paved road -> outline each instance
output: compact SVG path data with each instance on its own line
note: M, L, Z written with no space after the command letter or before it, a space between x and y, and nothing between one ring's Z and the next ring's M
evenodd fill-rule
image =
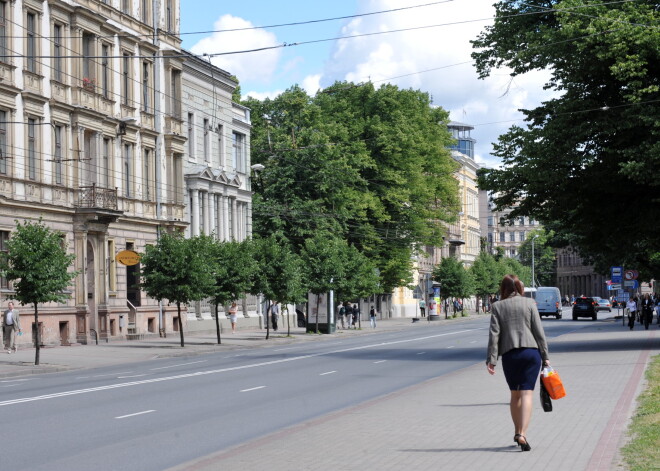
M186 354L161 339L128 344L69 348L68 352L87 350L99 360L102 352L116 351L116 358L105 358L106 368L65 373L7 378L0 383L0 409L5 427L16 431L17 443L27 443L14 455L3 454L3 469L90 469L80 463L96 462L95 469L163 469L177 462L188 461L175 469L225 469L236 465L244 469L454 469L613 469L622 431L641 383L641 374L650 354L658 352L657 330L628 332L602 312L598 321L544 320L553 358L567 384L569 397L556 403L555 413L543 414L538 407L529 435L534 451L522 457L512 446L506 387L502 375L490 378L484 368L487 316L421 325L390 321L379 323L378 335L368 331L345 332L321 338L298 334L294 339L277 338L266 344L261 333L240 333L221 347L212 345L209 337L192 337ZM542 468L543 459L556 458L556 449L570 466ZM127 362L124 351L147 352L148 362ZM54 358L67 348L44 350L43 359ZM618 384L609 387L604 379L615 375ZM0 364L0 374L8 375L6 361ZM62 358L56 368L66 367ZM592 467L596 461L606 467Z

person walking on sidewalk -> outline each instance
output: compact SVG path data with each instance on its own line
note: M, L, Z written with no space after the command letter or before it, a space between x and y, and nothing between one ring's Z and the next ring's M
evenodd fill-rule
M272 301L271 312L271 319L273 330L275 333L278 329L278 322L279 318L280 310L278 303L276 301Z
M349 330L351 327L351 325L355 326L353 315L353 310L352 306L349 302L345 302L344 305L345 309L345 313L347 320Z
M371 306L370 313L370 323L372 328L375 329L376 327L376 319L377 313L374 307L375 306Z
M235 334L236 330L237 316L237 306L236 302L232 302L231 306L228 311L228 316L231 322L232 334Z
M641 311L642 321L645 328L647 330L649 329L649 325L652 323L653 311L654 305L653 300L650 296L649 293L645 293L641 301Z
M510 410L515 429L514 440L522 451L530 451L531 447L526 436L531 417L533 405L533 392L543 363L549 365L547 342L535 301L524 296L524 286L516 275L506 275L500 283L500 301L495 302L492 307L487 356L487 371L494 376L498 358L502 356L502 365L505 378L510 390Z
M18 310L14 309L14 304L10 301L8 304L8 309L4 311L2 323L3 339L5 348L8 354L18 351L15 343L15 331L22 332L20 325L20 318Z
M637 303L634 297L630 297L626 303L626 307L628 311L628 325L631 331L632 330L633 330L634 325L636 316L637 307Z

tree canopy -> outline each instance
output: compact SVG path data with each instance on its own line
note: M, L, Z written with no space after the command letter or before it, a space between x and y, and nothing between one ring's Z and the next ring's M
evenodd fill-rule
M602 273L612 264L640 269L647 277L660 275L660 226L654 223L660 216L658 200L660 156L660 37L660 12L655 2L588 2L584 0L506 0L496 4L495 25L486 28L473 43L477 71L483 79L502 66L510 68L512 77L534 70L548 70L552 75L545 88L556 91L556 97L531 110L524 110L526 126L512 126L495 145L494 154L502 159L502 168L482 170L479 180L480 188L494 191L494 202L498 208L514 208L509 217L532 216L554 233L550 243L559 246L572 245Z
M381 289L385 292L412 281L411 253L415 245L441 245L444 227L437 222L453 220L458 212L457 182L452 175L457 167L447 149L452 140L447 128L448 114L440 108L432 107L428 94L413 90L402 90L389 84L376 89L372 84L337 83L312 97L296 85L276 98L262 101L250 99L243 103L252 109L254 132L252 136L252 160L265 166L257 179L253 208L255 233L265 236L276 232L290 241L295 252L300 253L305 241L320 232L328 232L342 239L373 261L379 271Z

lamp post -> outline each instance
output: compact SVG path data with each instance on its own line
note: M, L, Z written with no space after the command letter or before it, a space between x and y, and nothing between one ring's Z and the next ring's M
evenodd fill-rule
M532 277L531 283L533 289L535 286L535 251L534 242L538 235L534 235L536 236L533 236L531 241L532 253L531 274L531 279Z

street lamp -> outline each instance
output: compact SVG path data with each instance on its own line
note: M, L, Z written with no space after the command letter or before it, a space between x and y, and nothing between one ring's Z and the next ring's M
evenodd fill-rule
M535 257L534 244L534 240L540 236L538 234L533 236L531 240L532 252L531 274L532 276L532 288L536 287L535 286Z

